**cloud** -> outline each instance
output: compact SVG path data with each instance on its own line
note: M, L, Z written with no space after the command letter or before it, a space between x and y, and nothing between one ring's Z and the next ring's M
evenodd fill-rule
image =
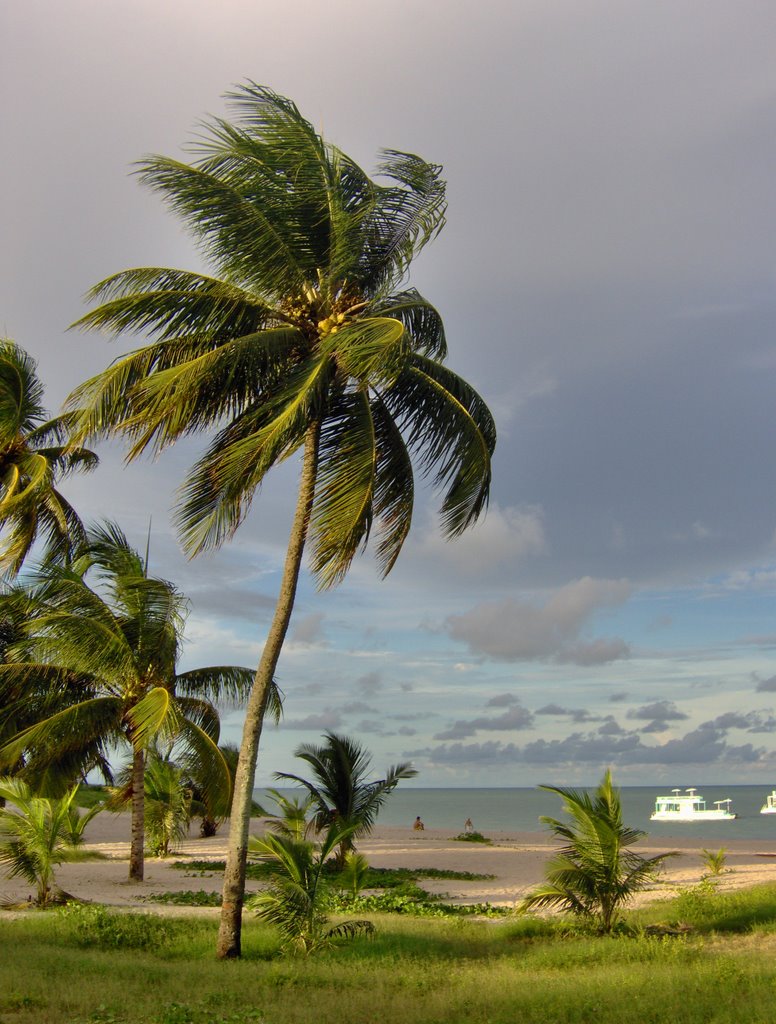
M661 700L629 711L626 716L630 719L664 722L686 720L689 716L677 709L674 703L668 700Z
M723 730L737 729L755 733L767 733L776 732L776 718L769 712L750 711L745 713L737 712L726 712L703 724L703 727L711 727Z
M774 675L758 682L756 689L759 692L776 692L776 675Z
M572 718L576 722L594 721L598 719L585 709L580 709L566 708L554 703L551 703L540 708L534 713L538 715L563 716Z
M479 730L502 731L509 731L526 729L531 727L533 723L533 715L529 710L520 706L516 706L507 711L503 715L493 718L482 717L469 720L458 720L449 728L435 735L434 739L442 740L451 739L461 739L475 735Z
M340 714L376 714L378 710L366 703L361 701L354 701L343 705L339 708Z
M627 731L611 716L607 716L603 723L599 727L597 731L601 735L624 735Z
M339 713L331 709L326 709L318 714L311 714L301 719L283 719L279 728L286 730L299 730L324 731L337 729L342 726L342 718Z
M629 694L625 691L619 691L609 695L608 700L613 703L617 703L627 701Z
M320 644L324 639L324 635L322 625L325 617L323 613L315 612L307 615L297 621L290 635L289 639L292 644L315 645Z
M669 731L670 727L668 723L662 720L653 720L642 728L641 732L648 734L654 734Z
M523 746L499 741L466 744L459 742L408 752L407 756L427 758L434 765L488 765L499 766L522 763L557 767L575 765L655 766L727 764L732 765L751 765L761 760L766 752L749 744L734 746L727 743L723 732L711 726L702 726L682 737L657 745L645 745L636 731L618 735L614 732L574 733L562 739L550 740L540 738Z
M383 685L380 671L372 671L363 675L356 680L356 686L366 696L374 696L381 690Z
M481 579L483 575L516 563L528 557L543 554L546 546L542 510L537 506L504 507L492 502L487 515L450 544L431 520L416 539L411 538L409 549L413 563L418 566L430 565L429 571L435 574L453 574L457 577Z
M559 705L550 703L536 710L535 715L542 715L565 716L571 714L570 710Z
M587 577L561 587L541 606L511 598L480 604L463 614L448 616L445 625L452 638L468 645L473 652L504 661L552 660L587 665L596 664L622 657L629 651L626 643L616 640L598 640L587 643L578 641L579 633L599 609L624 604L633 589L625 580L597 580Z
M365 719L358 722L355 728L358 734L364 734L377 735L381 736L386 734L384 722L380 720Z
M508 707L513 705L519 703L519 699L512 693L508 692L496 695L488 700L486 704L487 707Z

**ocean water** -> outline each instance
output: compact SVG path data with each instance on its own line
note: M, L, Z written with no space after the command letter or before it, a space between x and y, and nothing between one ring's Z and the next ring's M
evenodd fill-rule
M539 816L547 815L563 819L561 799L554 794L535 788L424 788L399 785L387 799L379 814L378 825L411 827L416 816L420 816L427 828L449 829L451 835L463 832L466 818L471 818L475 829L482 832L538 832L544 829ZM698 787L699 794L706 799L707 807L713 807L715 800L732 799L731 810L739 816L735 820L698 823L670 823L649 821L657 795L671 794L672 786L620 787L624 819L627 825L645 830L651 837L681 837L721 843L727 840L776 839L776 815L761 815L759 811L773 787L764 785ZM255 790L256 799L266 807L273 806L263 790ZM282 790L287 795L299 796L299 790Z

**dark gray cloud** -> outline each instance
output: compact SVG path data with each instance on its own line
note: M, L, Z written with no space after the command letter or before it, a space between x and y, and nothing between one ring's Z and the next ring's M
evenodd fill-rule
M597 720L597 716L592 715L588 710L582 709L566 708L554 703L543 706L535 711L535 715L541 715L562 716L569 717L576 722L584 722Z
M650 722L640 730L642 733L649 734L657 734L666 732L670 730L670 725L664 720L657 719Z
M600 735L624 735L627 731L611 716L607 716L604 721L597 730Z
M772 676L759 681L756 688L758 692L776 692L776 676Z
M703 724L703 728L715 728L723 730L737 729L747 731L751 733L769 733L776 732L776 717L770 712L751 711L746 713L736 712L727 712Z
M507 707L519 703L519 698L511 693L508 692L496 695L487 701L486 706L491 707Z
M319 645L324 639L323 623L326 616L320 612L315 612L306 615L295 621L289 639L291 643L311 645Z
M607 699L613 703L619 703L623 702L627 700L629 695L626 691L619 691L609 695Z
M602 733L574 733L560 740L537 739L523 746L495 741L467 744L456 742L409 752L407 756L422 757L441 765L454 763L503 765L515 763L561 767L565 765L614 765L626 767L662 765L666 766L698 764L750 765L762 760L765 751L750 744L732 745L726 742L724 731L708 726L702 726L681 737L660 745L645 745L637 732L614 735Z
M353 701L340 706L339 711L342 715L349 714L378 714L377 709L366 703L361 701Z
M337 730L342 726L342 718L338 711L327 709L319 713L308 715L302 718L283 718L279 729L286 730L316 731Z
M434 739L460 739L475 735L479 731L508 731L528 729L532 726L534 719L531 712L520 706L511 708L503 714L494 718L480 717L468 720L458 720L451 727L436 734Z
M359 677L356 681L357 688L365 695L371 697L375 696L383 687L381 673L377 671L372 671Z
M668 700L662 700L628 711L627 715L628 719L649 720L657 722L665 722L686 720L689 716L677 708L674 703Z
M386 731L385 724L382 720L372 719L364 719L357 723L355 727L356 735L367 734L381 736L394 734Z

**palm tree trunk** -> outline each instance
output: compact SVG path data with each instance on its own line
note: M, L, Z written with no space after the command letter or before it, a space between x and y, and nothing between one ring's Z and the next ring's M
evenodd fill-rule
M304 455L295 514L290 534L280 589L272 622L265 643L247 706L242 740L235 778L230 821L230 831L223 890L221 916L217 947L217 958L235 958L241 956L241 930L244 895L249 825L259 743L268 695L291 617L309 524L317 472L320 423L316 421L309 427L305 441Z
M129 881L142 881L144 877L144 833L145 829L144 816L145 764L145 756L144 749L133 747L132 790L131 813L131 840L129 874Z

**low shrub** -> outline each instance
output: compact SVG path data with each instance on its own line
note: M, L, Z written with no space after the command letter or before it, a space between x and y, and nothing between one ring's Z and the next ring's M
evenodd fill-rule
M65 925L65 930L80 946L89 947L96 946L103 949L125 949L152 950L160 948L173 940L183 926L183 922L173 922L154 915L111 911L99 904L85 904L70 902L59 911Z
M473 843L492 844L492 840L481 833L476 831L461 833L455 836L451 837L451 841L469 842Z
M219 907L222 902L222 896L220 892L214 892L185 890L181 891L152 894L145 898L149 902L172 905L210 907Z

